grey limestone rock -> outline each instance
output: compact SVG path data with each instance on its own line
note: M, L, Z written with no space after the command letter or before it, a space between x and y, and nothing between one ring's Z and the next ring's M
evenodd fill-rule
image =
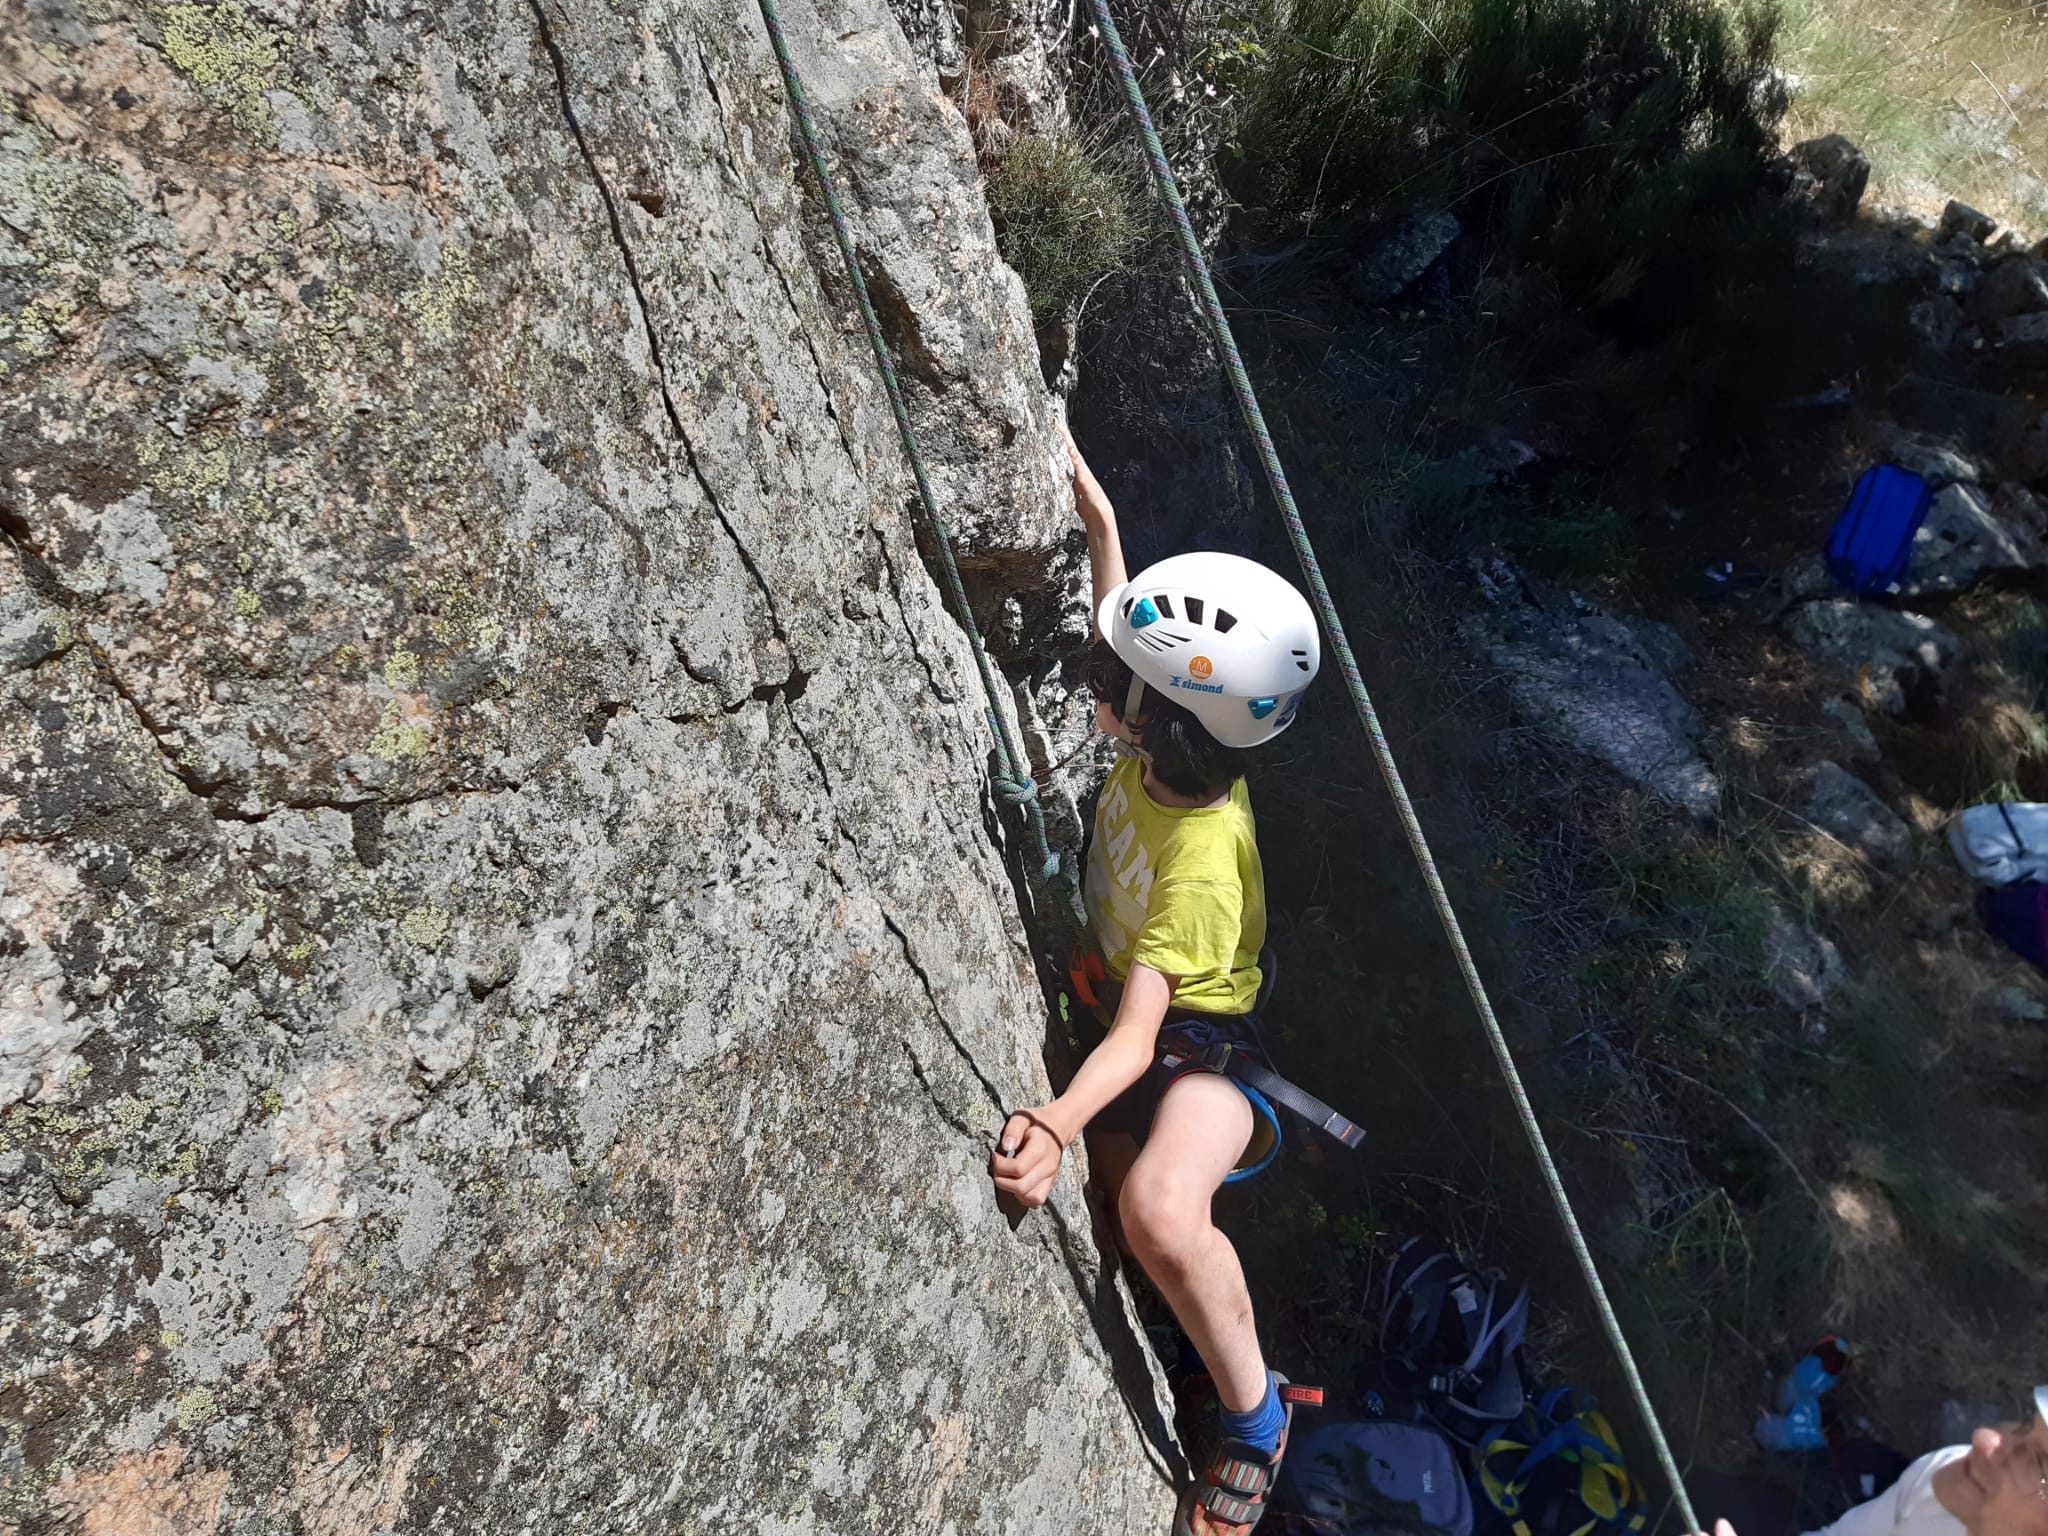
M1711 815L1719 805L1720 782L1698 752L1699 719L1668 678L1667 668L1682 659L1683 645L1665 626L1619 620L1575 595L1554 594L1497 560L1479 568L1480 582L1492 608L1468 621L1473 637L1507 676L1516 705L1561 738L1668 801L1700 816Z
M1957 483L1978 484L1984 477L1979 464L1953 441L1907 431L1890 422L1876 422L1869 433L1873 447L1891 462L1920 475L1935 492Z
M1806 820L1881 867L1896 869L1908 863L1912 849L1912 834L1902 819L1865 783L1833 762L1823 761L1802 775L1806 793L1800 809Z
M2015 316L2048 311L2048 263L2021 256L2006 259L1991 269L1975 297L1973 311L1980 326L1994 327Z
M2034 361L2048 358L2048 312L2032 312L2013 315L2001 321L1996 328L1996 336L2000 347Z
M1846 970L1836 945L1809 925L1795 920L1782 907L1771 907L1764 936L1765 980L1774 995L1786 1006L1805 1016L1825 1007L1830 995L1846 978Z
M893 425L792 147L781 87L753 4L478 0L400 11L356 0L296 13L245 2L134 8L0 1L0 857L0 1174L12 1286L1 1304L11 1437L0 1460L0 1524L51 1531L624 1532L1132 1532L1165 1523L1164 1428L1152 1370L1069 1169L1050 1208L1012 1227L995 1206L984 1165L1002 1109L1046 1095L1044 1007L986 807L983 706L969 653L918 557ZM910 369L913 403L985 598L1066 580L1068 508L1021 293L995 257L965 129L881 0L788 1L784 20L816 88L866 260Z
M2029 1023L2048 1022L2048 1003L2024 986L2011 985L2000 989L1991 996L1991 1002L2001 1016L2018 1022Z
M1938 352L1945 352L1954 347L1962 335L1967 319L1960 305L1945 294L1915 301L1908 309L1908 322L1914 332L1929 349Z
M1378 304L1394 300L1413 285L1443 256L1461 232L1460 220L1447 210L1431 214L1417 214L1382 241L1362 263L1354 279L1357 293L1362 302Z
M1951 199L1945 206L1937 228L1937 239L1944 240L1960 237L1976 243L1987 241L1997 227L1997 221L1990 216L1958 200Z
M1784 618L1788 635L1804 650L1846 668L1852 675L1855 695L1866 708L1890 715L1904 715L1917 697L1938 687L1945 669L1961 650L1958 638L1931 618L1845 598L1831 598L1798 604Z
M1871 162L1849 139L1836 133L1797 144L1790 153L1795 169L1796 184L1824 217L1844 221L1854 217L1869 182Z
M2034 531L2020 522L2008 521L1993 511L1991 497L1975 486L1958 483L1947 486L1934 497L1926 518L1915 535L1901 591L1908 595L1961 591L1990 573L2036 570L2048 561L2048 551Z

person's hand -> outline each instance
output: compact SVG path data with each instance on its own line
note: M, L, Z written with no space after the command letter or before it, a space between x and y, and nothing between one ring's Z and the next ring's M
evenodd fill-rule
M1066 1144L1048 1121L1050 1106L1017 1111L1008 1118L999 1136L997 1147L991 1158L991 1172L998 1191L1012 1197L1027 1209L1039 1208L1049 1198L1060 1167Z
M1084 524L1093 525L1113 518L1113 509L1103 489L1081 454L1064 419L1058 418L1057 425L1066 447L1073 476L1073 487L1076 509Z
M1731 1522L1724 1519L1716 1519L1713 1536L1738 1536ZM1703 1536L1703 1533L1694 1533L1694 1536Z

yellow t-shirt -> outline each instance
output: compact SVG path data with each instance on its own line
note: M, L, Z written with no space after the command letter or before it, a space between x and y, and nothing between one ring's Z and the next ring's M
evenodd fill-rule
M1127 755L1111 770L1098 798L1083 893L1090 924L1113 978L1122 983L1135 963L1181 978L1173 999L1175 1007L1216 1014L1248 1014L1256 1000L1261 978L1257 963L1266 935L1265 896L1253 816L1243 780L1236 782L1226 803L1202 809L1159 805L1144 790L1142 761Z

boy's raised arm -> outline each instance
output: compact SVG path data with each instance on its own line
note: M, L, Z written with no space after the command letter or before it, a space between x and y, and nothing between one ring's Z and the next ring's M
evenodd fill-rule
M1091 616L1098 614L1103 600L1110 591L1126 582L1128 578L1113 508L1101 486L1083 458L1063 420L1059 424L1073 471L1073 485L1076 507L1086 532L1092 579Z

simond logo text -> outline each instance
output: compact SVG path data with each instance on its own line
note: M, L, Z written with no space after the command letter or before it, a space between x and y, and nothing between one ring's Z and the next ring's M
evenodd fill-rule
M1209 694L1221 694L1225 691L1223 685L1201 683L1176 675L1170 678L1171 685L1176 689L1201 692Z

